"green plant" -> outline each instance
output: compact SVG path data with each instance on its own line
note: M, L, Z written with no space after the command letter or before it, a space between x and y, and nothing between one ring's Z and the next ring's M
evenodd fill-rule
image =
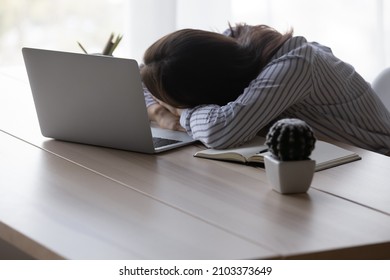
M114 51L119 44L122 39L123 35L118 35L115 37L114 33L111 33L111 34L108 41L105 46L101 54L102 55L112 56ZM89 54L80 42L76 42L85 54Z
M270 128L266 138L266 142L265 142L273 156L282 161L290 161L305 160L309 158L315 146L316 139L310 126L301 120L292 118L293 119L283 119L278 121Z

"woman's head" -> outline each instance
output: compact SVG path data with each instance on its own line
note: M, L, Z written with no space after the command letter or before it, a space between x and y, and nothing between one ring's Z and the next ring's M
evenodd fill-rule
M260 26L252 27L244 25L240 25L231 30L231 37L217 33L199 30L187 29L176 31L162 38L149 47L144 56L144 65L141 71L143 82L155 97L173 106L181 108L192 107L203 104L213 104L224 105L229 102L235 100L249 83L261 70L281 45L291 36L291 32L283 35L266 26Z

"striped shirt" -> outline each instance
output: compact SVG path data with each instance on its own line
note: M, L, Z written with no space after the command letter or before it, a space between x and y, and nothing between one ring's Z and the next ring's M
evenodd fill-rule
M334 56L330 49L317 43L310 43L303 37L293 37L282 46L267 65L235 101L231 102L224 106L210 105L205 105L183 110L180 120L181 124L193 138L199 140L209 147L221 149L240 145L254 137L258 132L277 119L286 118L298 118L308 123L314 131L316 136L320 138L324 137L351 144L363 148L385 154L390 152L390 113L376 95L369 84L357 73L351 65L343 62Z

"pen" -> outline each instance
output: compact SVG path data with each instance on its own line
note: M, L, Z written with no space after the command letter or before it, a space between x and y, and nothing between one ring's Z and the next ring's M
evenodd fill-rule
M116 48L120 42L123 36L124 35L117 35L117 36L108 54L111 55L112 55L113 52Z
M80 42L77 41L78 44L85 54L89 54L87 52Z
M114 44L112 41L114 36L114 35L112 32L107 43L106 44L105 48L103 50L102 54L104 55L108 55L110 52Z

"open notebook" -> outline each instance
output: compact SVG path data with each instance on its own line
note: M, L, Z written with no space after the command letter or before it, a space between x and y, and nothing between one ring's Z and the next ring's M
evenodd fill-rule
M267 147L264 143L266 138L262 137L255 137L255 138L242 146L237 148L220 150L214 149L208 149L200 151L194 154L194 156L204 158L217 160L230 161L242 163L264 164L264 155L269 154ZM340 165L346 163L361 159L359 155L353 152L332 144L323 141L317 140L313 151L310 157L311 159L316 161L316 166L315 170L317 171Z

